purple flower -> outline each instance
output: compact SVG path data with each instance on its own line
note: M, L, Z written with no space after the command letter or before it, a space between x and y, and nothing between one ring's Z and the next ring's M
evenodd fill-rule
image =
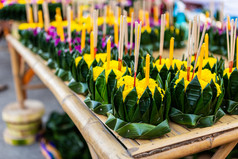
M75 44L76 42L79 43L81 42L81 39L78 37L76 37L74 41Z
M60 56L62 52L62 50L58 50L58 56Z
M46 34L46 40L48 43L50 39L52 37L50 36Z
M76 45L75 47L75 51L76 49L81 55L82 53L81 46L80 45Z
M55 41L55 46L57 46L60 41L60 38L54 39Z

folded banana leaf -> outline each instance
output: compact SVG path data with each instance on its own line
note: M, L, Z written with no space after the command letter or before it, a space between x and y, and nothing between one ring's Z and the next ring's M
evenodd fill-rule
M153 125L145 123L134 123L126 122L118 118L115 118L112 114L108 114L108 118L105 124L110 128L115 131L121 136L126 138L135 139L151 139L159 137L171 131L167 119L156 125Z
M170 113L170 117L174 122L185 125L189 127L205 127L213 125L217 121L226 114L220 108L224 95L223 79L220 83L221 87L221 91L219 96L216 95L218 91L216 86L213 80L202 90L201 86L196 75L188 85L185 91L184 79L181 79L177 85L174 84L174 80L178 79L178 75L172 81L171 85L176 85L170 87L172 92L172 108Z
M223 110L229 114L236 115L238 115L238 83L237 84L238 78L238 72L237 68L235 68L230 75L230 78L226 73L223 77L224 81L225 93L223 104Z

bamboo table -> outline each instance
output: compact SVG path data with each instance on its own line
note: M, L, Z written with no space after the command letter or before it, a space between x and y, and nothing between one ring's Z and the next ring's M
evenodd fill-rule
M104 116L95 114L90 110L88 108L83 101L85 97L80 95L78 95L71 91L63 81L54 75L54 70L50 70L46 65L46 62L44 61L37 55L32 52L11 35L7 35L8 46L12 57L11 59L14 66L19 63L17 58L22 57L27 64L32 68L35 74L36 74L55 96L65 111L73 121L85 139L88 145L93 158L170 158L177 158L182 157L216 147L221 146L212 158L225 158L238 142L238 116L234 115L227 115L222 118L213 126L205 128L201 128L189 129L183 126L170 122L171 132L159 138L151 140L133 140L121 137L115 132L111 130L104 124L106 117ZM17 93L17 97L19 101L23 101L22 92L23 86L20 78L19 77L19 69L16 69L14 73L15 85Z

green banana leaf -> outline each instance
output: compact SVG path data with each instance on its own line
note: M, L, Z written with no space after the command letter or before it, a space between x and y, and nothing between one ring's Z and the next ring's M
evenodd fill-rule
M107 114L110 110L111 112L112 106L111 104L103 104L97 101L92 100L88 97L86 97L86 99L84 101L87 106L93 111L98 114L104 115L108 115Z
M70 72L68 71L63 70L65 69L57 68L55 74L57 76L63 80L64 81L70 81L72 78L72 76Z
M120 119L116 118L111 114L108 114L108 118L106 122L105 123L108 127L115 131L121 136L126 138L135 139L151 139L159 137L171 131L167 120L162 121L161 123L155 126L155 125L148 124L144 123L132 123L126 122Z
M81 82L77 82L72 78L68 85L68 87L76 93L78 94L82 94L86 95L88 91L88 87L86 83Z
M175 122L179 124L185 125L192 128L197 127L207 127L211 126L216 123L219 119L225 115L225 114L221 108L219 108L215 115L211 115L205 116L203 117L202 115L188 114L183 113L179 110L175 108L172 107L171 110L170 114L170 118Z

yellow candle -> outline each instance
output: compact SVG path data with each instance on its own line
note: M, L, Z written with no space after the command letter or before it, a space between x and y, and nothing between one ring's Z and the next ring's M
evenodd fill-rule
M58 17L59 21L59 25L58 23L59 27L60 32L59 30L60 36L60 40L63 41L65 40L64 35L64 30L62 24L62 17L60 16Z
M111 42L110 37L107 42L107 69L110 69L110 65L111 51Z
M169 12L166 12L166 28L169 28Z
M154 23L157 24L158 22L158 7L156 5L153 10L154 10Z
M174 45L174 37L171 37L170 42L170 50L169 57L170 65L171 67L173 63L173 59Z
M114 42L118 47L118 23L116 21L114 24Z
M57 35L60 35L60 28L58 24L56 27ZM59 17L56 13L55 17L56 23L59 24Z
M145 12L146 23L146 27L150 27L149 12Z
M232 29L231 28L230 21L230 16L227 17L228 25L228 30Z
M56 9L56 14L60 16L61 16L61 10L58 6Z
M129 9L129 16L131 17L132 16L132 12L134 12L134 10L131 6Z
M205 59L208 59L209 51L209 40L208 42L209 38L208 33L206 33L205 38Z
M139 11L139 19L142 23L143 26L143 10L141 8Z
M209 13L210 12L206 11L206 18L209 18Z
M86 29L86 25L84 23L83 25L81 37L81 50L84 49L85 45Z
M72 9L70 13L71 15L71 21L73 21L73 11Z
M29 23L33 23L33 16L32 7L29 7Z
M238 69L238 38L237 36L236 43L237 43L236 46L236 66Z
M94 59L94 35L93 30L90 35L90 49L91 59Z
M198 79L202 78L201 77L201 73L203 65L203 59L204 53L205 49L204 51L205 47L205 44L203 43L200 54L199 62L198 73Z
M148 53L146 56L146 76L145 74L146 81L146 85L149 86L149 82L150 70L150 56Z
M40 9L38 12L38 16L39 24L42 24L43 26L43 18L42 11Z

